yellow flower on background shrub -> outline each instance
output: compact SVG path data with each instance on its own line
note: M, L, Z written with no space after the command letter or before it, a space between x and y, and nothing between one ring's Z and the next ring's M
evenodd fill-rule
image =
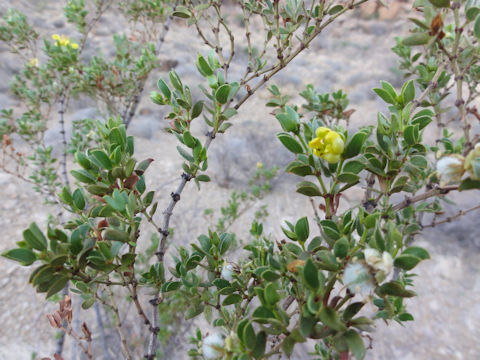
M73 42L71 42L69 38L63 35L54 34L53 36L52 34L52 39L56 41L57 46L69 46L74 49L78 49L78 44Z
M39 62L38 58L34 58L29 61L29 65L33 67L38 67L39 63Z
M343 153L345 146L345 140L342 134L325 127L319 127L316 131L316 137L309 142L309 147L313 149L313 153L319 157L323 158L328 162L334 164L340 161L341 155Z

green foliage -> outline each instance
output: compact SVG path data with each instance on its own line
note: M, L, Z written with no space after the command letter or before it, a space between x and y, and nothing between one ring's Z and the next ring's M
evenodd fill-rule
M119 8L133 24L144 26L141 38L114 35L115 54L110 59L99 54L87 62L81 56L91 29L111 4L101 0L87 6L83 0L70 0L64 9L67 20L75 26L82 37L69 39L59 35L43 40L43 63L39 63L36 52L39 37L20 12L8 11L0 28L0 39L22 58L24 68L15 76L10 90L25 105L22 114L4 108L0 115L0 134L3 138L3 151L25 170L35 189L70 214L64 223L49 221L44 232L33 222L15 247L1 255L26 266L37 263L28 282L51 299L70 281L85 310L99 302L112 308L121 323L111 287L126 289L150 335L146 358L155 357L157 336L162 340L161 356L168 357L168 344L177 334L177 328L202 315L215 332L197 330L188 353L192 358L264 359L279 355L292 356L296 345L310 339L316 342L312 355L324 359L367 356L362 333L379 319L402 322L414 320L403 300L415 296L411 271L430 257L428 251L410 243L423 228L437 225L422 223L423 214L441 215L444 196L453 190L472 191L480 188L479 137L469 124L480 117L473 104L480 79L477 53L480 24L479 2L467 1L463 11L446 0L417 0L414 5L422 10L412 21L414 29L391 49L400 57L400 67L407 79L400 89L383 80L373 91L388 107L367 125L355 130L348 123L353 111L343 90L321 95L309 84L300 94L304 104L292 104L276 85L268 87L272 97L267 103L279 123L278 144L286 148L290 157L285 171L299 177L294 191L309 198L314 214L300 213L280 227L286 238L277 238L268 232L266 206L259 207L250 226L240 226L239 234L230 233L232 223L270 192L277 169L259 163L246 191L234 191L209 229L186 246L177 246L172 261L165 262L167 238L171 237L170 218L186 184L193 179L197 186L208 181L208 150L211 143L231 127L240 107L267 81L291 62L327 25L350 9L336 2L273 1L242 1L241 6L248 59L244 75L229 79L229 69L235 57L235 37L218 1L175 4L161 0L122 1ZM158 68L158 32L150 26L166 23L170 15L194 27L210 51L196 55L195 66L201 77L199 99L194 98L190 87L174 69L157 81L158 90L149 94L153 104L169 107L167 132L178 140L177 151L183 162L180 182L162 214L157 214L157 193L147 190L145 177L153 159L137 160L134 156L134 138L126 133L150 73ZM85 119L74 122L71 141L63 137L63 154L59 161L44 141L51 106L58 105L62 136L65 130L64 118L69 96L88 96L97 100L108 121ZM257 17L264 26L263 51L253 47L249 28ZM157 233L146 250L139 250L140 230L148 221ZM345 208L342 204L351 187L366 188L362 201ZM139 300L138 287L152 293L154 316L150 319ZM11 139L18 137L34 150L26 155L16 152ZM77 185L68 186L66 154L72 154L77 167L69 172ZM423 138L425 132L437 125L439 138L434 144ZM204 141L192 122L204 120ZM464 128L462 136L449 130L451 125ZM367 301L376 312L372 315L363 310ZM454 104L449 103L449 93L457 94ZM449 110L457 110L454 118L446 119ZM209 36L201 29L210 24ZM215 213L212 209L205 210L206 217ZM266 53L276 53L273 61Z

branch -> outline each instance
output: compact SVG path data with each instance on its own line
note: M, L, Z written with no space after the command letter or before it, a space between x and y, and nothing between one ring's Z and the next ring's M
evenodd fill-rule
M432 221L432 223L425 225L421 226L424 228L434 227L441 224L450 222L453 220L463 216L473 211L478 210L480 209L480 205L477 205L477 206L470 208L466 210L461 210L456 214L446 218L440 221Z
M422 194L412 197L406 197L405 200L392 207L392 210L395 211L401 210L409 206L414 203L425 200L431 197L442 195L442 196L447 194L451 191L458 190L458 186L454 185L456 186L439 187L429 190Z
M127 130L135 114L141 99L144 89L146 83L148 79L148 74L146 77L138 81L137 93L132 100L127 105L123 114L122 119L125 126ZM170 24L172 19L172 15L169 15L166 20L156 48L156 55L158 56L163 45L165 41L165 38L170 28ZM177 7L179 0L177 0L175 4L173 10Z

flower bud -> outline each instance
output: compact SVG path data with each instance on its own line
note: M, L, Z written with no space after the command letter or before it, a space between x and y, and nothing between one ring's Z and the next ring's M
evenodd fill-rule
M462 177L464 173L464 159L462 156L455 154L442 157L442 158L437 161L437 172L440 178L440 185L443 186L460 182Z
M377 271L383 272L385 276L389 274L393 267L393 259L390 253L385 251L381 254L378 250L370 248L366 248L364 252L365 260L367 264Z
M203 340L202 348L202 352L205 359L209 360L213 360L222 357L223 352L221 351L224 346L224 336L219 333L212 333Z
M228 281L232 281L234 273L235 273L233 265L225 261L222 269L221 274L222 278L223 278Z
M363 262L355 262L353 263L349 263L345 268L343 276L343 281L350 291L361 296L366 297L371 295L375 289L375 284L373 276L370 274L369 269Z
M466 170L469 174L471 179L476 180L480 180L480 143L477 143L474 148L468 154L465 159L464 166L465 172Z

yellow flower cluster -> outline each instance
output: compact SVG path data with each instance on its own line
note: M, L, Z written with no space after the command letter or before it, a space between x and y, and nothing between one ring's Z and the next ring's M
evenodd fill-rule
M52 40L53 38L56 42L56 45L59 46L69 46L74 49L78 49L78 44L73 42L71 42L69 38L63 35L54 34L53 36L52 34Z
M312 139L309 143L309 147L313 149L314 154L324 159L328 162L332 164L337 163L340 159L345 147L345 140L343 135L328 128L324 127L321 127L316 130L316 138Z

